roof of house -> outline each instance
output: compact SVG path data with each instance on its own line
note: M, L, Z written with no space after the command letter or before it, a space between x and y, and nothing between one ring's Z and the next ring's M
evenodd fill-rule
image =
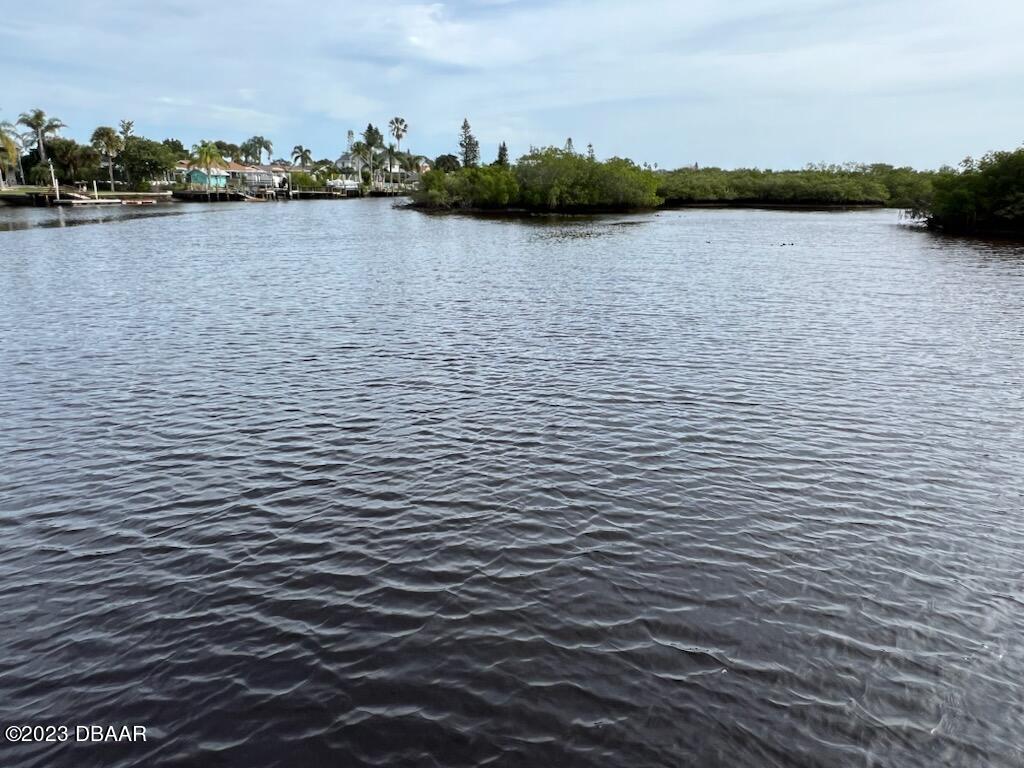
M211 177L229 176L229 173L220 167L212 166L208 169L197 166L192 166L188 168L189 172L198 172Z

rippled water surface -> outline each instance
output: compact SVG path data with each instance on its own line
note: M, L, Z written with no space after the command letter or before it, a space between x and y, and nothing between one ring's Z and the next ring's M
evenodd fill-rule
M1 766L101 766L1020 766L1024 757L1024 247L943 239L900 225L895 214L681 211L627 218L538 222L429 217L370 200L161 208L144 212L0 210L0 724L145 724L146 744L0 744Z

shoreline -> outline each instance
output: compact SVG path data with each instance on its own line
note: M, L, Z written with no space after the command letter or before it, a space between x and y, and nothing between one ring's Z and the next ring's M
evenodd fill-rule
M647 214L670 210L701 210L734 209L791 211L796 212L831 211L892 210L897 211L906 209L878 204L830 204L745 202L706 202L684 203L674 202L647 208L598 207L581 210L535 210L523 208L509 208L501 209L468 207L450 208L438 207L423 203L411 202L394 206L398 208L417 211L429 215L466 215L481 218L575 217Z
M878 203L833 203L734 201L667 201L656 210L686 209L690 208L703 209L765 209L769 210L818 211L869 210L885 209L902 210L902 208L889 206Z

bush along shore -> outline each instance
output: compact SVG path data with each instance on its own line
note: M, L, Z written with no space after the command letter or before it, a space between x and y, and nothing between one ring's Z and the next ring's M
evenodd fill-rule
M439 168L425 174L413 196L412 207L431 211L551 213L589 213L646 210L663 207L705 206L828 207L886 206L920 211L926 208L933 194L932 183L940 174L884 165L856 166L814 166L801 171L735 170L685 168L668 172L642 167L627 159L597 160L592 153L578 154L569 149L546 148L532 151L513 164L500 161L490 165Z
M965 159L958 168L946 166L934 172L881 164L817 165L794 171L689 167L662 172L618 157L599 162L589 146L586 154L575 153L569 141L565 148L533 149L512 165L503 143L496 163L479 165L479 149L464 123L462 164L454 154L438 157L433 170L423 175L409 207L430 211L450 212L534 214L543 213L569 214L651 210L661 207L715 206L729 207L816 208L888 207L902 209L931 228L954 234L989 234L1024 238L1024 149L989 153L979 160Z
M512 166L502 162L480 167L462 167L454 171L432 170L422 176L419 188L413 195L413 206L431 210L452 210L486 212L592 213L649 209L661 205L662 199L657 195L658 179L654 174L625 159L615 158L604 161L563 149L548 148L530 152Z
M958 172L948 168L934 179L934 192L927 204L916 209L916 213L925 219L930 228L954 234L987 235L1024 238L1024 147L1011 151L990 152L977 161L968 158L962 162Z

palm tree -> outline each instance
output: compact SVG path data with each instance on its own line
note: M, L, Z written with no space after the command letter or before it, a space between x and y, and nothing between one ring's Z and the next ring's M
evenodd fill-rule
M299 164L304 170L312 161L312 157L311 150L300 145L296 145L292 151L292 161Z
M24 170L22 157L27 151L28 147L34 139L34 132L19 132L14 124L8 121L4 121L0 123L0 133L6 133L9 138L14 144L16 148L16 153L15 157L18 175L22 183L26 183L26 176Z
M388 173L389 183L394 183L394 175L393 168L396 156L396 145L390 142L382 152L382 156L386 160Z
M408 134L408 125L404 118L395 116L389 121L389 129L391 134L396 140L398 150L400 153L401 140Z
M109 173L109 180L111 193L115 190L114 179L114 159L124 148L124 140L113 127L106 126L97 127L91 137L92 146L107 158Z
M34 132L36 144L39 150L39 158L44 164L47 160L45 144L46 138L59 132L61 128L66 127L63 122L55 118L48 118L43 110L38 108L19 115L18 124L23 125Z
M259 165L262 158L262 152L266 151L268 155L268 162L271 161L273 146L271 141L259 135L252 137L242 145L249 154L250 160Z
M365 167L372 167L372 151L366 143L361 141L355 141L351 147L351 154L361 159ZM358 168L357 172L359 183L362 184L362 168ZM372 184L372 173L371 171L370 183Z
M5 124L0 124L0 188L7 186L10 182L12 171L16 166L17 161L20 156L20 148L15 138L15 134L7 129Z
M22 165L22 157L25 147L25 140L23 135L19 133L15 125L6 120L0 123L0 187L11 184L13 179L15 183L19 174L24 184L24 175Z
M80 145L71 140L63 140L55 145L54 152L55 158L62 168L69 182L74 183L82 171L89 166L98 165L99 160L98 153L92 147Z
M189 163L190 167L199 168L204 171L206 178L206 186L208 192L210 188L210 173L213 168L221 166L224 164L223 158L214 142L205 140L193 146Z
M243 142L239 146L239 152L243 162L249 163L253 162L253 155L255 151L255 136Z
M408 181L408 174L418 174L421 167L424 162L429 162L427 157L419 155L413 155L412 153L406 152L399 157L399 162L406 175Z

